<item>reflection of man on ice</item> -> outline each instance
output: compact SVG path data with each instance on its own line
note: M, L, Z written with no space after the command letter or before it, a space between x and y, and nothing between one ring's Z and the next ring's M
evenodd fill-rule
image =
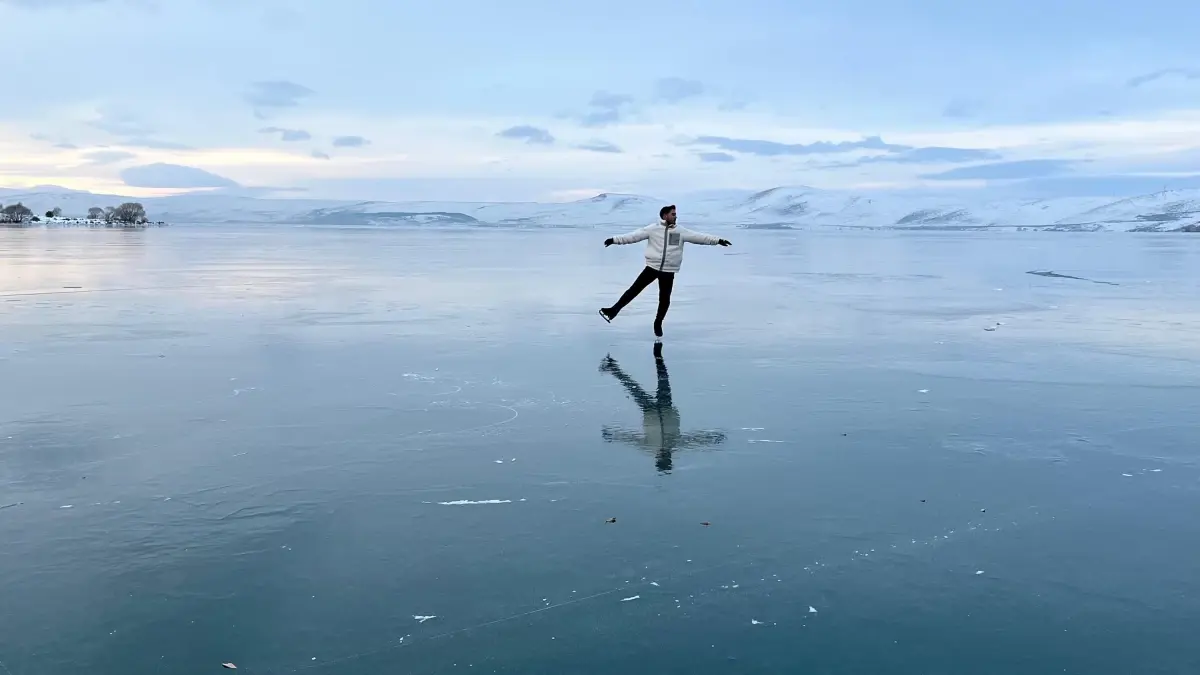
M655 336L661 338L663 334L662 324L669 307L675 273L680 269L684 244L731 246L730 241L715 236L691 231L677 226L676 206L664 206L660 211L660 222L621 236L609 238L604 242L604 246L631 244L647 240L645 256L646 266L628 289L613 306L600 309L599 314L610 323L625 306L654 281L658 282L659 298L654 327Z
M618 441L632 445L655 455L657 469L663 473L672 470L672 455L674 451L707 447L722 444L725 440L725 434L713 431L681 433L680 413L673 403L669 379L662 353L662 344L656 344L654 348L658 383L655 396L651 396L635 381L626 374L611 356L605 358L600 367L600 371L610 373L621 383L643 412L643 431L639 433L630 430L602 428L602 436L607 442Z

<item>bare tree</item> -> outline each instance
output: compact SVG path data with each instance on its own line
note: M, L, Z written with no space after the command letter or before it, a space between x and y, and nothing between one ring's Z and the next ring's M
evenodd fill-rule
M97 207L93 207L88 210L87 219L98 220L103 220L105 217L105 213L104 209Z
M104 208L104 219L109 222L113 222L114 218L115 207L110 206Z
M140 203L135 203L131 202L122 204L115 209L111 216L111 220L122 223L129 224L142 224L147 221L145 209Z
M6 222L17 223L23 222L24 220L33 216L32 212L29 208L18 202L19 203L3 208L0 212Z
M60 207L56 207L51 210L52 217L56 218L61 217L63 212Z

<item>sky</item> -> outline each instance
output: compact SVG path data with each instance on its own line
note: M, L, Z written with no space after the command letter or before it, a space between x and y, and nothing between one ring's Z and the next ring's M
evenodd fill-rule
M1043 195L1129 195L1200 184L1200 5L1193 0L979 0L840 0L836 3L800 0L556 2L537 0L0 0L5 37L0 82L0 187L53 186L144 197L203 189L243 194L342 199L505 201L566 201L614 191L663 197L708 190L804 185L831 190L1010 191Z

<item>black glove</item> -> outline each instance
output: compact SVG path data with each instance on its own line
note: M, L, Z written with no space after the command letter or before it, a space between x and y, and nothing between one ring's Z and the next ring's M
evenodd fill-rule
M615 243L613 238L609 238L604 241L604 246L607 247L611 246Z
M725 239L719 239L718 241L718 245L725 247L731 246L731 242Z

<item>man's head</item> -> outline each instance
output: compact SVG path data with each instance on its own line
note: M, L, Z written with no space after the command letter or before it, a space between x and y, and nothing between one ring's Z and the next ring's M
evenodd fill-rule
M661 208L659 213L660 215L660 219L670 225L674 225L677 219L676 206L674 205L669 205Z

